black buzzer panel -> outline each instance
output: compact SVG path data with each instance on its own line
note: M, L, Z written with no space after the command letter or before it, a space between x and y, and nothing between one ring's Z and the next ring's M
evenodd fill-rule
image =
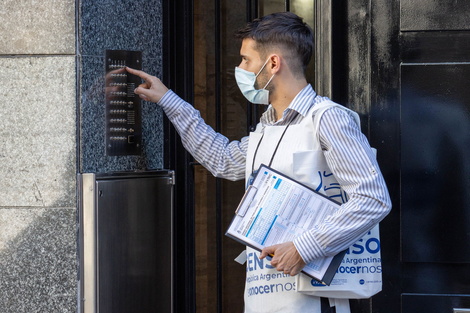
M141 101L139 97L134 94L134 90L141 82L140 78L127 72L125 66L140 70L142 67L142 53L138 51L112 50L106 50L106 60L105 64L106 68L105 90L106 100L106 154L110 156L141 155L142 137L141 106Z

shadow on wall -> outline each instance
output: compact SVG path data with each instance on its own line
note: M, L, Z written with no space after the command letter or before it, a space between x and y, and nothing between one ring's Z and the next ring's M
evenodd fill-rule
M14 211L15 216L28 215L31 219L31 223L16 235L7 241L0 251L0 312L5 313L32 312L77 312L77 283L76 208L59 209L43 208L35 209L25 208L24 209L6 209L2 211ZM0 210L0 215L9 216ZM19 210L24 211L17 215Z

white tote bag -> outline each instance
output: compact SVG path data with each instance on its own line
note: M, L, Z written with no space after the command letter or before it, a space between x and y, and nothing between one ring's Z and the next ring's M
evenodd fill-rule
M296 275L297 291L309 295L339 299L362 299L369 298L382 290L382 272L380 246L379 231L379 225L376 225L374 228L349 248L330 285L325 286L303 274Z
M382 274L379 231L379 225L376 225L374 228L349 248L330 285L326 287L315 280L301 273L295 277L297 289L297 292L307 295L329 298L330 306L335 306L337 313L350 313L349 299L360 299L369 298L382 290ZM318 132L318 127L321 116L329 106L325 104L325 107L321 107L315 115L313 128ZM320 155L315 164L322 168L328 168L324 159ZM350 111L355 120L360 128L360 122L358 116L354 112ZM335 199L344 202L343 197L340 199ZM326 194L331 197L332 195Z

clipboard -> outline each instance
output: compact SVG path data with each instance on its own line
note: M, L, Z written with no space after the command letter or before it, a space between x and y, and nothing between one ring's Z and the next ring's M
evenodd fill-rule
M237 208L234 216L226 232L226 236L255 249L261 251L264 247L293 240L304 232L313 228L330 215L337 211L341 204L289 177L261 163L252 185L248 187ZM325 285L329 286L347 250L345 250L332 257L319 258L306 265L302 272Z

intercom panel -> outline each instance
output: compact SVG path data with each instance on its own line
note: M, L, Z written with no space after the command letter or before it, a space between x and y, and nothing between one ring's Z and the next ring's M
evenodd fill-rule
M106 60L105 64L106 68L105 90L106 98L106 154L110 156L140 155L142 150L142 131L141 108L141 101L139 97L135 95L134 90L141 82L140 78L127 72L125 66L136 69L142 69L142 53L139 51L115 50L106 50Z

